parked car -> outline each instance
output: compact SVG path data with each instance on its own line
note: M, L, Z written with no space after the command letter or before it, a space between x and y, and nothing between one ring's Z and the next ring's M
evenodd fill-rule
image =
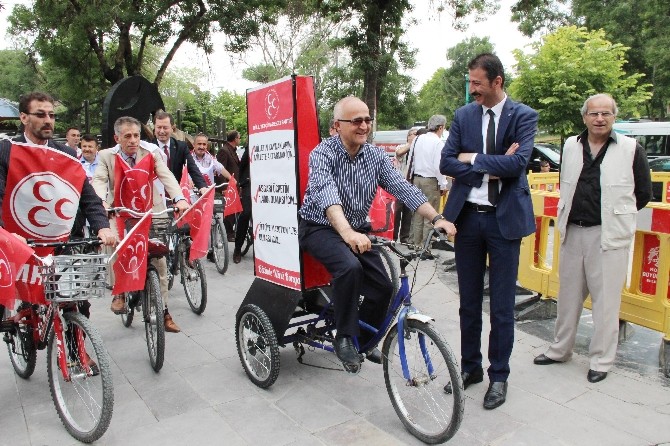
M536 143L533 150L528 166L528 172L540 172L540 163L543 159L549 162L551 172L558 172L560 167L560 147L554 144L540 143Z
M652 172L670 172L670 156L664 156L662 157L658 157L654 159L649 161L649 165ZM660 202L662 199L662 193L663 183L657 182L652 182L652 201Z

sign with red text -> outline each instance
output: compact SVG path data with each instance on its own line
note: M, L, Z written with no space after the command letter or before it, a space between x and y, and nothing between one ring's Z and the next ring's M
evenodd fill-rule
M300 179L298 153L304 151L310 152L319 142L318 122L312 77L304 76L290 76L248 91L247 96L252 213L256 277L296 290L301 290L303 286L300 250L298 240L298 214L299 198L304 191L300 183L306 183L307 167L304 167L304 180ZM297 100L304 95L309 100Z

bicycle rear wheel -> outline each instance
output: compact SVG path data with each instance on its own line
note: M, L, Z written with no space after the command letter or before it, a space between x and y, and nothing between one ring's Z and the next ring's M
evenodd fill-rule
M108 355L99 334L82 314L75 312L64 312L64 326L62 351L66 358L69 380L65 380L60 367L56 333L52 330L49 336L47 352L48 361L47 366L48 379L52 398L61 421L69 433L79 441L90 443L98 439L106 432L112 417L114 398L113 384Z
M180 274L185 294L190 307L195 314L202 314L206 308L207 302L207 288L205 272L200 259L189 261L188 254L189 247L186 245L180 251Z
M236 323L236 341L238 354L244 369L249 378L253 383L262 388L270 387L277 378L280 366L280 358L277 337L269 317L259 306L248 304L238 311L238 317Z
M246 255L249 250L253 244L252 222L250 221L246 236L243 245L241 249L241 255Z
M227 271L229 264L229 250L228 241L223 229L223 226L219 217L214 217L214 220L211 231L211 242L214 261L218 272L223 275Z
M432 444L445 442L456 433L462 420L464 408L464 397L462 383L458 365L449 346L430 324L407 318L403 335L406 361L410 376L409 381L404 378L399 347L397 325L393 326L385 339L382 352L383 360L384 376L388 393L396 413L408 431L423 442ZM453 392L449 394L443 390L447 383L452 383Z
M24 379L28 378L33 374L36 363L36 349L32 327L28 323L27 319L23 319L13 327L16 329L12 332L6 332L3 339L7 346L10 359L15 372L18 376ZM0 311L0 315L5 319L15 316L18 309L27 304L17 300L15 304L17 310L13 310L0 306L3 311Z
M126 296L126 308L127 312L124 314L120 314L122 322L125 327L130 327L134 319L134 313L140 298L140 292L127 292L125 298Z
M143 297L142 307L145 327L145 333L150 362L154 371L158 372L162 368L164 360L165 339L164 318L164 307L161 294L158 272L153 269L148 269L145 284L145 289L142 291Z

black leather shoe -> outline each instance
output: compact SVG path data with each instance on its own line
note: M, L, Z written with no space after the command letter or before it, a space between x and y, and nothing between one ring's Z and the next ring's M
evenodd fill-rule
M472 384L479 383L483 381L483 368L478 368L471 372L462 372L461 375L463 384L463 388L466 389ZM452 391L451 382L444 386L444 392L451 395Z
M603 372L595 371L590 369L588 372L587 377L588 381L592 383L596 383L603 380L607 377L607 372Z
M366 353L366 359L371 362L378 364L382 364L382 356L381 352L378 348L374 348L374 349Z
M548 365L557 363L561 362L548 357L544 354L542 354L534 358L534 364L539 365Z
M483 407L488 410L494 409L502 405L506 400L507 382L491 382L487 391L484 398Z
M348 336L344 336L340 338L336 338L334 344L334 349L337 356L343 363L348 364L360 364L362 360L362 355L359 354L356 348L353 343L352 338Z

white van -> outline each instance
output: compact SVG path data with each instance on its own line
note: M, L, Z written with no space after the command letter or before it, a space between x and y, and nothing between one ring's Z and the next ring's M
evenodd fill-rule
M670 122L653 122L614 122L613 129L618 133L634 137L642 146L645 150L649 159L653 159L660 156L666 156L670 155Z

